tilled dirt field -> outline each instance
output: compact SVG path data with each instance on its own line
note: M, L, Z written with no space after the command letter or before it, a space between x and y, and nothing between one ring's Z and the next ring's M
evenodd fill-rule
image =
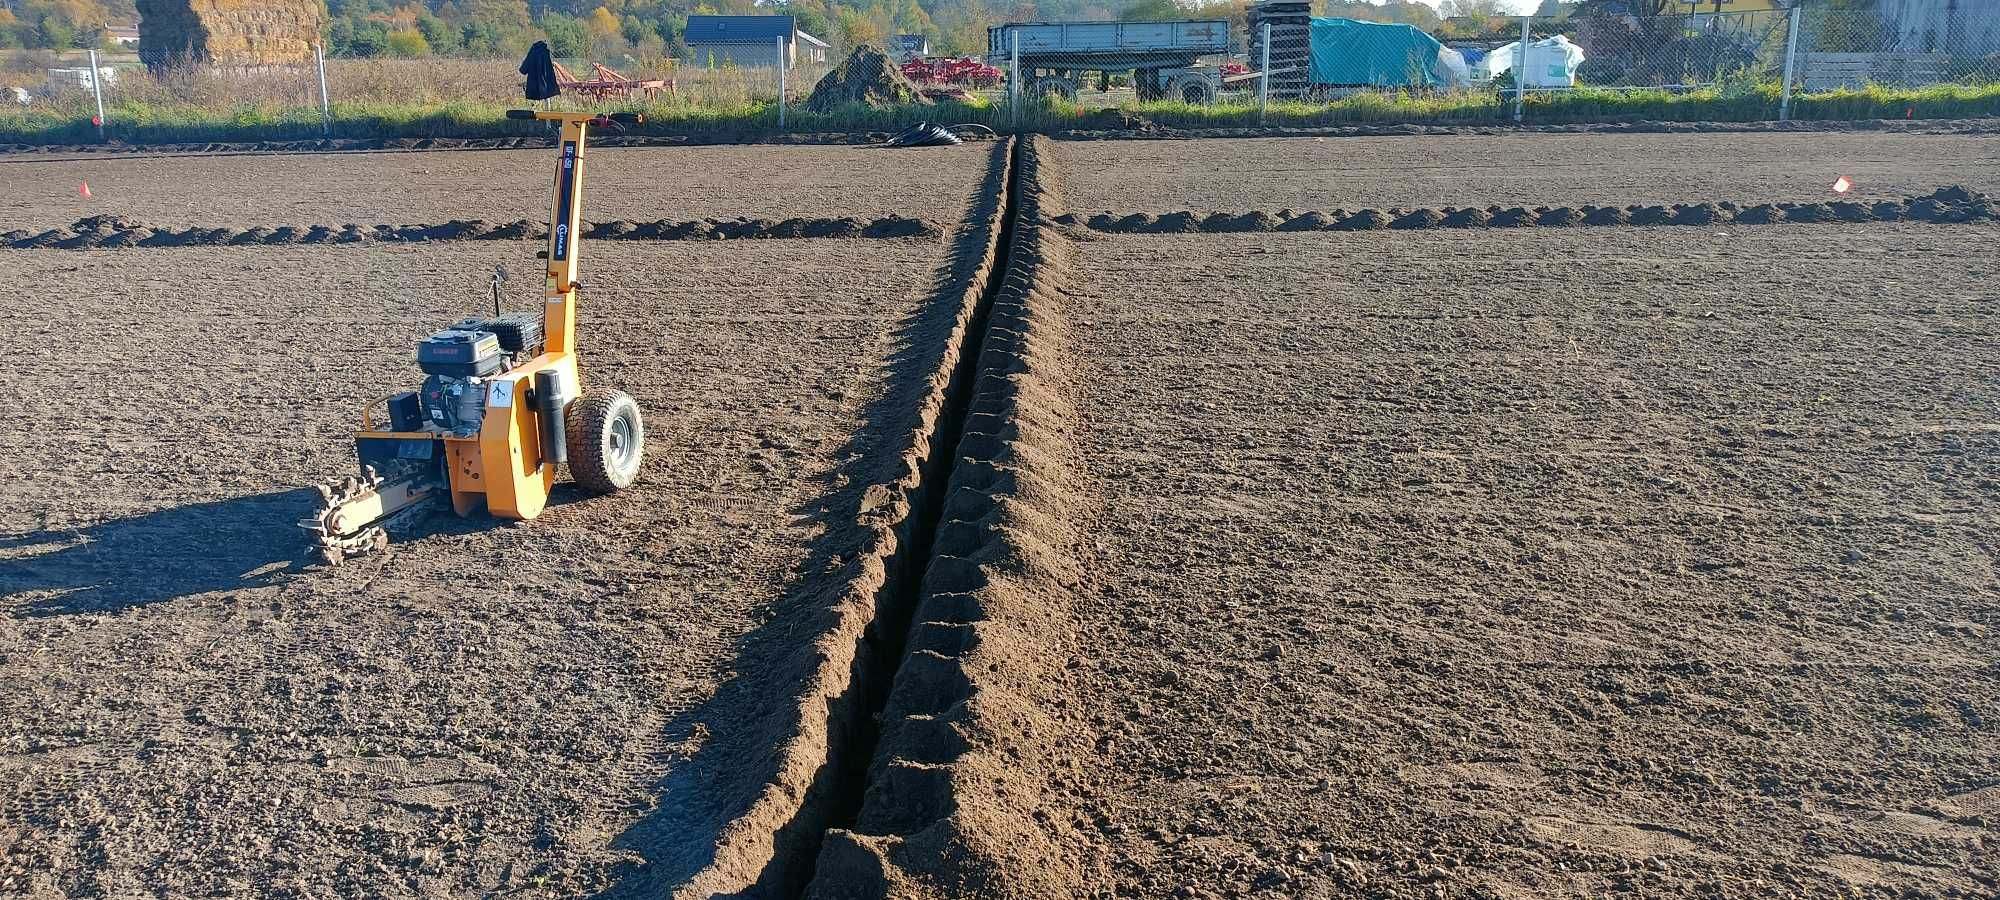
M716 701L746 640L798 597L826 589L846 539L823 513L848 469L875 465L883 397L911 374L901 359L942 264L939 240L879 242L807 241L684 248L600 244L590 247L581 336L587 379L633 392L648 415L648 464L636 491L588 501L567 492L534 524L440 518L431 532L335 570L296 570L313 481L353 469L345 447L356 403L415 382L412 341L484 302L484 275L498 259L521 268L518 247L492 246L11 252L5 265L33 290L0 311L1 393L19 427L0 436L0 593L7 611L0 623L0 895L478 896L522 892L572 897L650 877L677 880L706 862L718 832L741 809L731 781L686 772L759 772L754 755L703 763L703 747L770 700Z
M1133 213L1355 209L1360 207L1614 205L1717 201L1750 203L1834 200L1830 185L1843 174L1855 182L1850 197L1879 199L1926 193L1942 185L1959 184L1987 193L2000 193L2000 139L1989 135L1863 134L1559 134L1062 142L1070 212L1085 216L1102 211Z
M399 244L394 230L336 245L151 247L125 228L0 253L0 264L36 290L0 307L0 396L28 426L0 435L0 773L0 895L999 897L1225 895L1406 897L1994 895L1996 731L2000 359L1994 356L2000 231L1985 199L1958 192L1965 215L1889 215L1686 215L1637 205L1595 228L1400 228L1418 205L1760 202L1825 198L1766 159L1675 187L1659 154L1676 142L1846 166L1866 150L1897 197L1992 184L1977 146L1938 136L1816 135L1796 148L1771 135L1602 136L1547 182L1507 184L1462 161L1439 197L1386 173L1334 182L1282 167L1228 172L1223 157L1309 159L1317 142L1204 141L1207 162L1163 159L1131 173L1160 204L1127 205L1087 156L1151 151L1095 144L1004 146L864 158L853 147L625 150L592 187L591 218L924 215L917 238L666 243L667 221L588 246L582 341L587 378L633 391L649 414L649 466L637 490L602 500L563 495L532 525L440 518L382 554L330 571L297 567L310 482L346 470L354 403L414 383L413 340L481 305L492 264L531 269L533 241ZM493 153L97 160L116 182L128 166L181 165L122 186L143 210L21 205L49 229L85 212L206 225L363 221L517 220L541 202L547 151L522 152L519 177L492 177ZM1141 234L1090 215L1102 198L1115 210L1361 208L1302 233ZM632 170L694 152L729 161L709 180L657 185ZM778 192L751 185L780 148L822 171ZM260 165L287 168L310 207L244 186ZM490 181L515 194L489 214L468 192ZM448 173L428 183L380 167L395 158Z
M1069 709L1080 697L1098 739L1082 803L1111 895L1435 897L1685 896L1991 896L2000 889L1996 610L2000 605L2000 410L1999 228L1872 224L1817 231L1741 226L1666 243L1646 231L1119 237L1082 243L1068 312L1076 323L1082 463L1099 508L1082 596L1077 693L1045 701Z
M120 215L159 224L216 226L231 225L434 223L457 219L546 219L554 167L552 150L69 158L1 157L0 230L51 228L90 215ZM967 199L984 173L992 144L975 143L915 152L868 147L729 146L674 148L591 148L587 156L587 217L595 221L676 219L853 216L866 219L896 214L954 224L964 213ZM82 198L78 187L88 182L92 197Z

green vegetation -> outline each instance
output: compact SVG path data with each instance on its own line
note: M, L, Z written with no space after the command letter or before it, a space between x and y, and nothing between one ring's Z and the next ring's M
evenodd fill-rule
M316 107L268 103L221 106L123 99L107 107L108 137L130 143L209 142L312 139L321 136L321 120ZM1528 95L1524 119L1530 124L1636 121L1755 121L1775 119L1780 96L1774 84L1681 93L1588 89ZM336 103L332 109L333 135L342 139L489 138L542 133L537 125L505 120L504 109L517 104L496 98L413 101L380 100ZM1512 120L1511 96L1465 92L1430 95L1359 94L1328 103L1273 102L1265 121L1271 127L1304 127L1363 123L1504 124ZM2000 86L1940 85L1918 89L1871 87L1794 96L1792 117L1800 121L2000 116ZM1048 102L1024 107L1018 126L1025 131L1126 128L1121 112L1170 128L1254 127L1259 123L1255 105L1152 103L1111 110ZM718 135L746 139L777 134L776 108L768 97L695 102L679 97L613 107L646 112L649 122L639 133L658 135ZM1004 131L1017 125L1005 105L976 98L968 102L878 109L856 106L825 115L809 113L798 103L787 111L787 132L890 131L918 120L985 124ZM0 143L52 144L96 142L95 130L85 113L37 107L23 110L0 110Z

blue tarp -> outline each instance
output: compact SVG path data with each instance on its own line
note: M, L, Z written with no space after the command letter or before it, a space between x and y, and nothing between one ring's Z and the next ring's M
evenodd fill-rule
M1310 80L1316 85L1429 86L1439 85L1441 81L1436 71L1441 44L1425 32L1406 24L1379 23L1337 18L1313 17L1310 28Z

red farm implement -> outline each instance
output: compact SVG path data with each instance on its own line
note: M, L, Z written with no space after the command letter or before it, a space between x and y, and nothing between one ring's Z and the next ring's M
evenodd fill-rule
M944 58L926 59L918 58L902 64L901 70L906 77L919 84L938 85L952 85L983 88L994 87L1000 83L1002 74L1000 69L969 58Z
M625 99L641 96L648 100L654 99L662 91L672 92L674 88L673 80L651 79L630 79L600 63L591 63L592 77L588 79L579 78L559 63L554 66L562 93L598 100Z

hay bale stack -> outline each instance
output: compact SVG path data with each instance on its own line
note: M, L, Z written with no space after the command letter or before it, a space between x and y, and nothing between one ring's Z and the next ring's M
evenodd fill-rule
M312 43L318 41L326 10L321 0L137 0L142 60L154 70L190 64L236 67L299 64L313 59Z
M910 81L883 51L864 43L818 82L807 103L807 108L816 113L830 113L845 105L856 104L879 107L928 102L916 85Z

